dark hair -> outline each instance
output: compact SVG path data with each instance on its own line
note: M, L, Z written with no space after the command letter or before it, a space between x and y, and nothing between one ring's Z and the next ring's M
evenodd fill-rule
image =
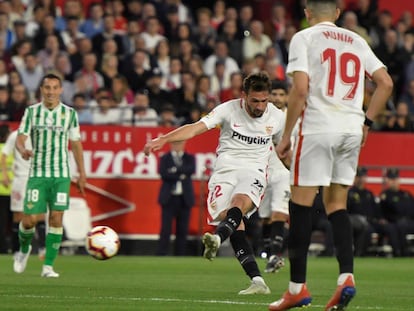
M49 73L45 75L42 79L40 83L40 86L43 86L45 80L48 79L54 79L58 80L60 85L62 85L62 80L57 74L51 73Z
M283 89L286 93L288 92L288 88L286 83L284 81L278 80L272 80L271 86L271 90L279 89Z
M334 4L335 4L336 6L337 2L336 0L307 0L307 4L314 3L319 3Z
M247 94L251 91L259 92L262 91L266 91L270 92L271 90L271 81L268 74L267 73L262 71L263 72L255 73L251 74L244 79L243 84L243 91Z

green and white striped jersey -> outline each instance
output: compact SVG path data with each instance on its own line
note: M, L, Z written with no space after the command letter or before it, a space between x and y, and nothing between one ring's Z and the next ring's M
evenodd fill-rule
M80 130L76 111L72 108L61 103L51 111L40 102L26 108L17 133L31 137L33 148L33 157L30 170L30 177L70 177L69 159L68 152L68 140L80 140Z

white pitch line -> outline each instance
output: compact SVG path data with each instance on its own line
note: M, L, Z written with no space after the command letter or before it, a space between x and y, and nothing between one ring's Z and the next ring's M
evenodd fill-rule
M271 303L249 302L242 301L220 300L211 300L189 299L168 298L154 297L150 297L146 298L142 297L124 297L101 296L93 298L110 300L117 301L137 301L170 302L200 303L207 304L239 305L266 306L267 306ZM59 296L37 295L20 295L0 294L0 297L13 297L24 298L47 299L69 299L80 300L86 297L76 296ZM353 305L352 306L353 309L362 310L383 310L384 308L378 306L364 307ZM318 308L324 308L324 305L318 305L312 304L311 307ZM401 308L393 308L394 311L411 310L409 309Z

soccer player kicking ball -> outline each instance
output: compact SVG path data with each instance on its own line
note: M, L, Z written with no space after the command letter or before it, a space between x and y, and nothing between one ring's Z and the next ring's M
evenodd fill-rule
M207 200L209 223L217 226L216 234L206 233L201 240L205 246L204 257L211 260L215 257L222 242L229 238L235 254L245 272L251 279L251 286L238 294L269 294L270 290L261 275L256 262L253 251L246 238L243 216L249 217L260 204L266 184L266 174L270 153L274 152L272 142L272 135L280 134L284 124L284 116L282 112L268 102L271 83L267 74L263 73L255 73L244 79L242 98L228 101L219 105L209 114L193 124L185 125L147 143L144 148L145 155L158 150L166 143L177 141L186 140L220 126L220 134L217 155L212 176L209 181L209 192Z
M365 40L355 33L338 27L334 23L340 12L336 5L336 0L307 0L305 14L311 27L294 34L290 45L287 72L293 79L288 105L287 119L282 139L275 149L282 160L291 148L291 134L299 115L303 116L300 125L299 136L296 141L290 171L291 175L290 226L288 245L290 268L290 281L288 291L278 300L269 305L269 310L277 311L309 305L312 299L306 285L307 252L309 247L312 227L311 216L311 207L319 186L323 186L323 198L325 209L332 226L337 259L339 264L339 273L336 291L326 305L325 310L344 310L356 293L353 271L353 253L352 230L346 209L348 187L353 184L361 146L365 143L372 120L385 107L385 103L392 91L392 81L384 66L373 53ZM362 109L365 73L377 84L377 86L365 115Z
M46 238L46 253L41 276L55 278L60 276L52 268L59 251L63 232L63 213L69 206L70 176L68 148L68 141L71 142L72 151L78 168L79 176L77 183L79 191L83 194L86 181L80 132L78 120L76 111L60 102L60 96L62 92L62 83L60 78L53 74L48 74L43 77L40 87L42 102L27 107L18 130L18 136L16 142L16 149L26 161L31 158L31 164L24 202L24 214L19 226L19 233L20 249L14 257L14 272L19 273L24 273L31 250L31 244L39 214L45 214L49 208L49 226ZM26 149L25 143L29 135L32 139L33 150Z

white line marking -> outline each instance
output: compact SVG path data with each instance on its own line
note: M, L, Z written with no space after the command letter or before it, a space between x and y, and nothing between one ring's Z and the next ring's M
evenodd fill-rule
M207 304L239 305L267 306L271 303L251 302L242 301L220 300L211 300L189 299L167 298L155 297L151 298L137 297L125 297L97 296L93 298L100 299L110 300L117 301L133 301L174 302L196 303ZM73 296L59 296L37 295L20 295L0 294L0 297L10 297L38 299L64 299L79 300L87 297ZM365 307L352 305L352 309L363 310L382 310L385 308L379 306ZM324 305L318 305L312 304L310 308L324 308ZM401 310L411 310L409 309L401 308L393 308L394 311Z

